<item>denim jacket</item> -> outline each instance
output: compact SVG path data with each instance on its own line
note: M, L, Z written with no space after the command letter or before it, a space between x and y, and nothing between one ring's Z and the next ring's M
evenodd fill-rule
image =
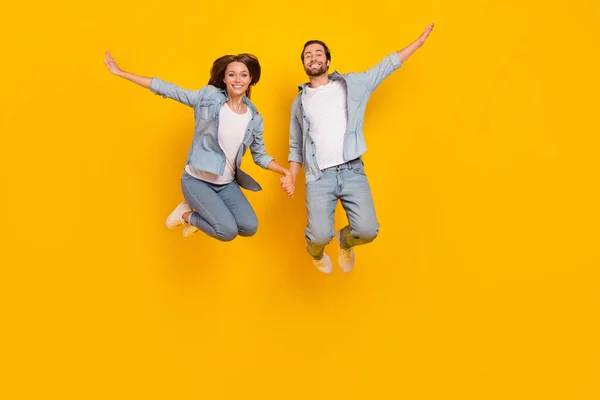
M199 90L192 90L184 89L155 77L151 83L150 90L154 93L177 101L193 108L195 119L195 125L193 141L185 164L190 163L193 168L218 175L223 175L226 163L226 157L218 142L219 115L221 107L228 99L226 91L210 84ZM262 134L264 130L263 125L263 119L254 105L244 96L243 101L251 111L252 118L247 127L242 144L239 149L235 160L236 168L235 179L240 186L248 190L255 191L261 190L261 186L251 177L240 169L241 162L245 153L249 148L256 164L265 169L274 158L267 155Z
M340 74L336 71L328 76L330 80L342 80L347 86L347 111L348 119L347 128L344 136L343 153L345 162L356 159L366 152L366 145L363 133L364 115L367 103L371 94L381 83L387 77L402 65L396 52L389 55L371 69L361 73ZM304 166L306 183L317 180L321 177L322 173L316 161L316 151L314 143L309 134L310 122L303 109L302 102L302 90L310 83L306 83L298 87L299 92L292 105L290 128L290 152L288 161L300 163Z

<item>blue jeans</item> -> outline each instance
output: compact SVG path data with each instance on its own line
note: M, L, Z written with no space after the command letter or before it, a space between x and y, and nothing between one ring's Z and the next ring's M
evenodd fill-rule
M319 259L323 258L324 249L334 236L334 213L338 200L340 200L350 223L341 230L340 240L342 248L346 249L373 241L378 234L379 226L376 216L372 195L362 160L360 158L349 162L322 170L323 174L320 179L310 182L306 185L306 200L308 220L308 224L305 231L307 244L307 250L313 258Z
M243 236L251 236L255 234L258 228L257 216L239 186L235 181L224 185L216 185L195 178L184 172L181 181L183 196L195 211L189 217L190 224L198 228L208 235L221 241L231 241L238 235Z

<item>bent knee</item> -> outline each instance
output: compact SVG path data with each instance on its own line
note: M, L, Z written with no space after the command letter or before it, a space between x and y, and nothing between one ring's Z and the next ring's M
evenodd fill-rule
M332 239L335 233L331 232L326 232L328 233L320 233L309 235L307 235L307 239L314 244L319 245L325 245L329 243Z
M237 237L238 233L237 227L226 227L228 228L223 228L216 232L217 239L221 241L226 242L231 241Z
M247 237L252 236L256 234L258 229L258 222L257 220L250 223L247 223L238 227L238 234L241 236Z
M374 240L378 235L379 231L379 226L377 225L378 226L366 227L359 227L354 229L354 236L361 240L366 242L370 242Z

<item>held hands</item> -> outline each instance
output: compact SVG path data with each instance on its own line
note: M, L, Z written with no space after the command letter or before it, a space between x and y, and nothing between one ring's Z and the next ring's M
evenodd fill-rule
M108 51L106 52L105 53L105 57L104 62L107 67L109 71L115 75L119 75L123 72L116 62L112 57L111 55Z
M284 176L280 178L281 187L284 192L289 196L293 196L295 189L295 182L293 177L291 173L288 169L284 169Z

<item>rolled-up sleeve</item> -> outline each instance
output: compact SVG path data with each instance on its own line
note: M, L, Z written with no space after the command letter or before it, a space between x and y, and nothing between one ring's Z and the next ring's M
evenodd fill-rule
M194 107L199 101L201 96L202 90L195 90L183 89L172 83L166 82L159 78L154 77L151 82L150 89L152 92L165 98L169 98L191 107Z
M397 53L395 52L386 57L380 62L373 67L362 74L362 75L370 89L373 90L377 88L383 81L395 71L401 67L401 62Z
M297 117L297 107L299 107L299 100L300 96L297 96L292 106L290 122L289 144L290 150L288 160L288 162L295 162L303 165L302 142L302 126L300 122Z
M254 162L261 167L266 169L269 163L275 159L267 154L264 142L263 134L264 128L262 117L258 117L261 118L259 125L254 133L254 137L252 142L250 146L250 149Z

